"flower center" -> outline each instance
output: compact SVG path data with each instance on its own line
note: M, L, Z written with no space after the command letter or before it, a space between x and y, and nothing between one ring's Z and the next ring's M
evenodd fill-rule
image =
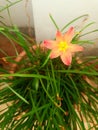
M62 41L59 43L59 50L61 51L65 51L68 47L67 43Z

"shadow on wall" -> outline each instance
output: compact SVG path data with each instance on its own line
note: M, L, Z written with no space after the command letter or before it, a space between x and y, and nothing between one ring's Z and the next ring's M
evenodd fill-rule
M86 44L84 45L85 49L82 55L85 56L98 56L98 39L97 39L94 41L96 42L88 45Z

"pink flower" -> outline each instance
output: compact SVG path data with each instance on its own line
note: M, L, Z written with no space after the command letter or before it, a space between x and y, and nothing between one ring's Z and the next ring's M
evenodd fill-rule
M68 66L71 64L72 60L72 56L73 56L75 52L82 51L83 51L83 47L76 44L72 44L71 42L74 35L74 29L72 26L64 35L59 31L57 31L56 36L56 40L45 40L44 42L44 46L49 49L51 50L50 57L51 59L56 58L60 56L61 59L64 64Z

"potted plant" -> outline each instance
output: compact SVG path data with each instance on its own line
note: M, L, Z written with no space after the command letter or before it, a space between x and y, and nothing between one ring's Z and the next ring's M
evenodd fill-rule
M88 130L97 129L98 125L98 105L97 107L98 101L98 84L97 80L98 76L98 68L95 66L98 65L97 56L82 57L78 54L83 52L84 48L82 45L84 43L91 43L91 41L85 40L80 40L81 32L89 25L86 25L77 33L74 27L70 25L77 20L85 16L85 14L75 19L66 25L64 29L68 26L70 26L63 34L60 30L57 30L55 39L46 40L46 39L42 42L38 44L33 40L19 31L17 27L10 28L6 27L0 30L0 32L7 35L10 39L14 41L22 47L23 51L13 58L11 57L4 57L5 62L7 62L9 66L8 70L1 69L2 73L4 73L0 75L0 81L2 88L0 91L0 105L6 103L6 107L1 111L0 118L0 127L2 130L6 129L7 130ZM56 23L51 15L52 22L56 25ZM14 32L14 35L11 33ZM95 31L91 31L90 33Z

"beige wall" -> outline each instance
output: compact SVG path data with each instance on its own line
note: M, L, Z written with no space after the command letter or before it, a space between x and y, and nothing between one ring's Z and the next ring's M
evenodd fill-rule
M95 24L90 27L90 30L94 29L98 29L98 16L97 18L98 10L98 0L32 0L33 9L34 15L34 22L36 38L39 43L41 40L53 38L55 34L56 30L56 29L51 21L49 17L50 12L56 21L59 27L61 28L70 21L79 16L84 14L88 14L89 15L89 19L88 23L91 22L96 22ZM90 35L89 34L87 38L91 39L94 38L98 37L98 33L94 33ZM78 25L82 23L80 22L79 24L79 22L75 24ZM89 31L88 29L87 31Z

